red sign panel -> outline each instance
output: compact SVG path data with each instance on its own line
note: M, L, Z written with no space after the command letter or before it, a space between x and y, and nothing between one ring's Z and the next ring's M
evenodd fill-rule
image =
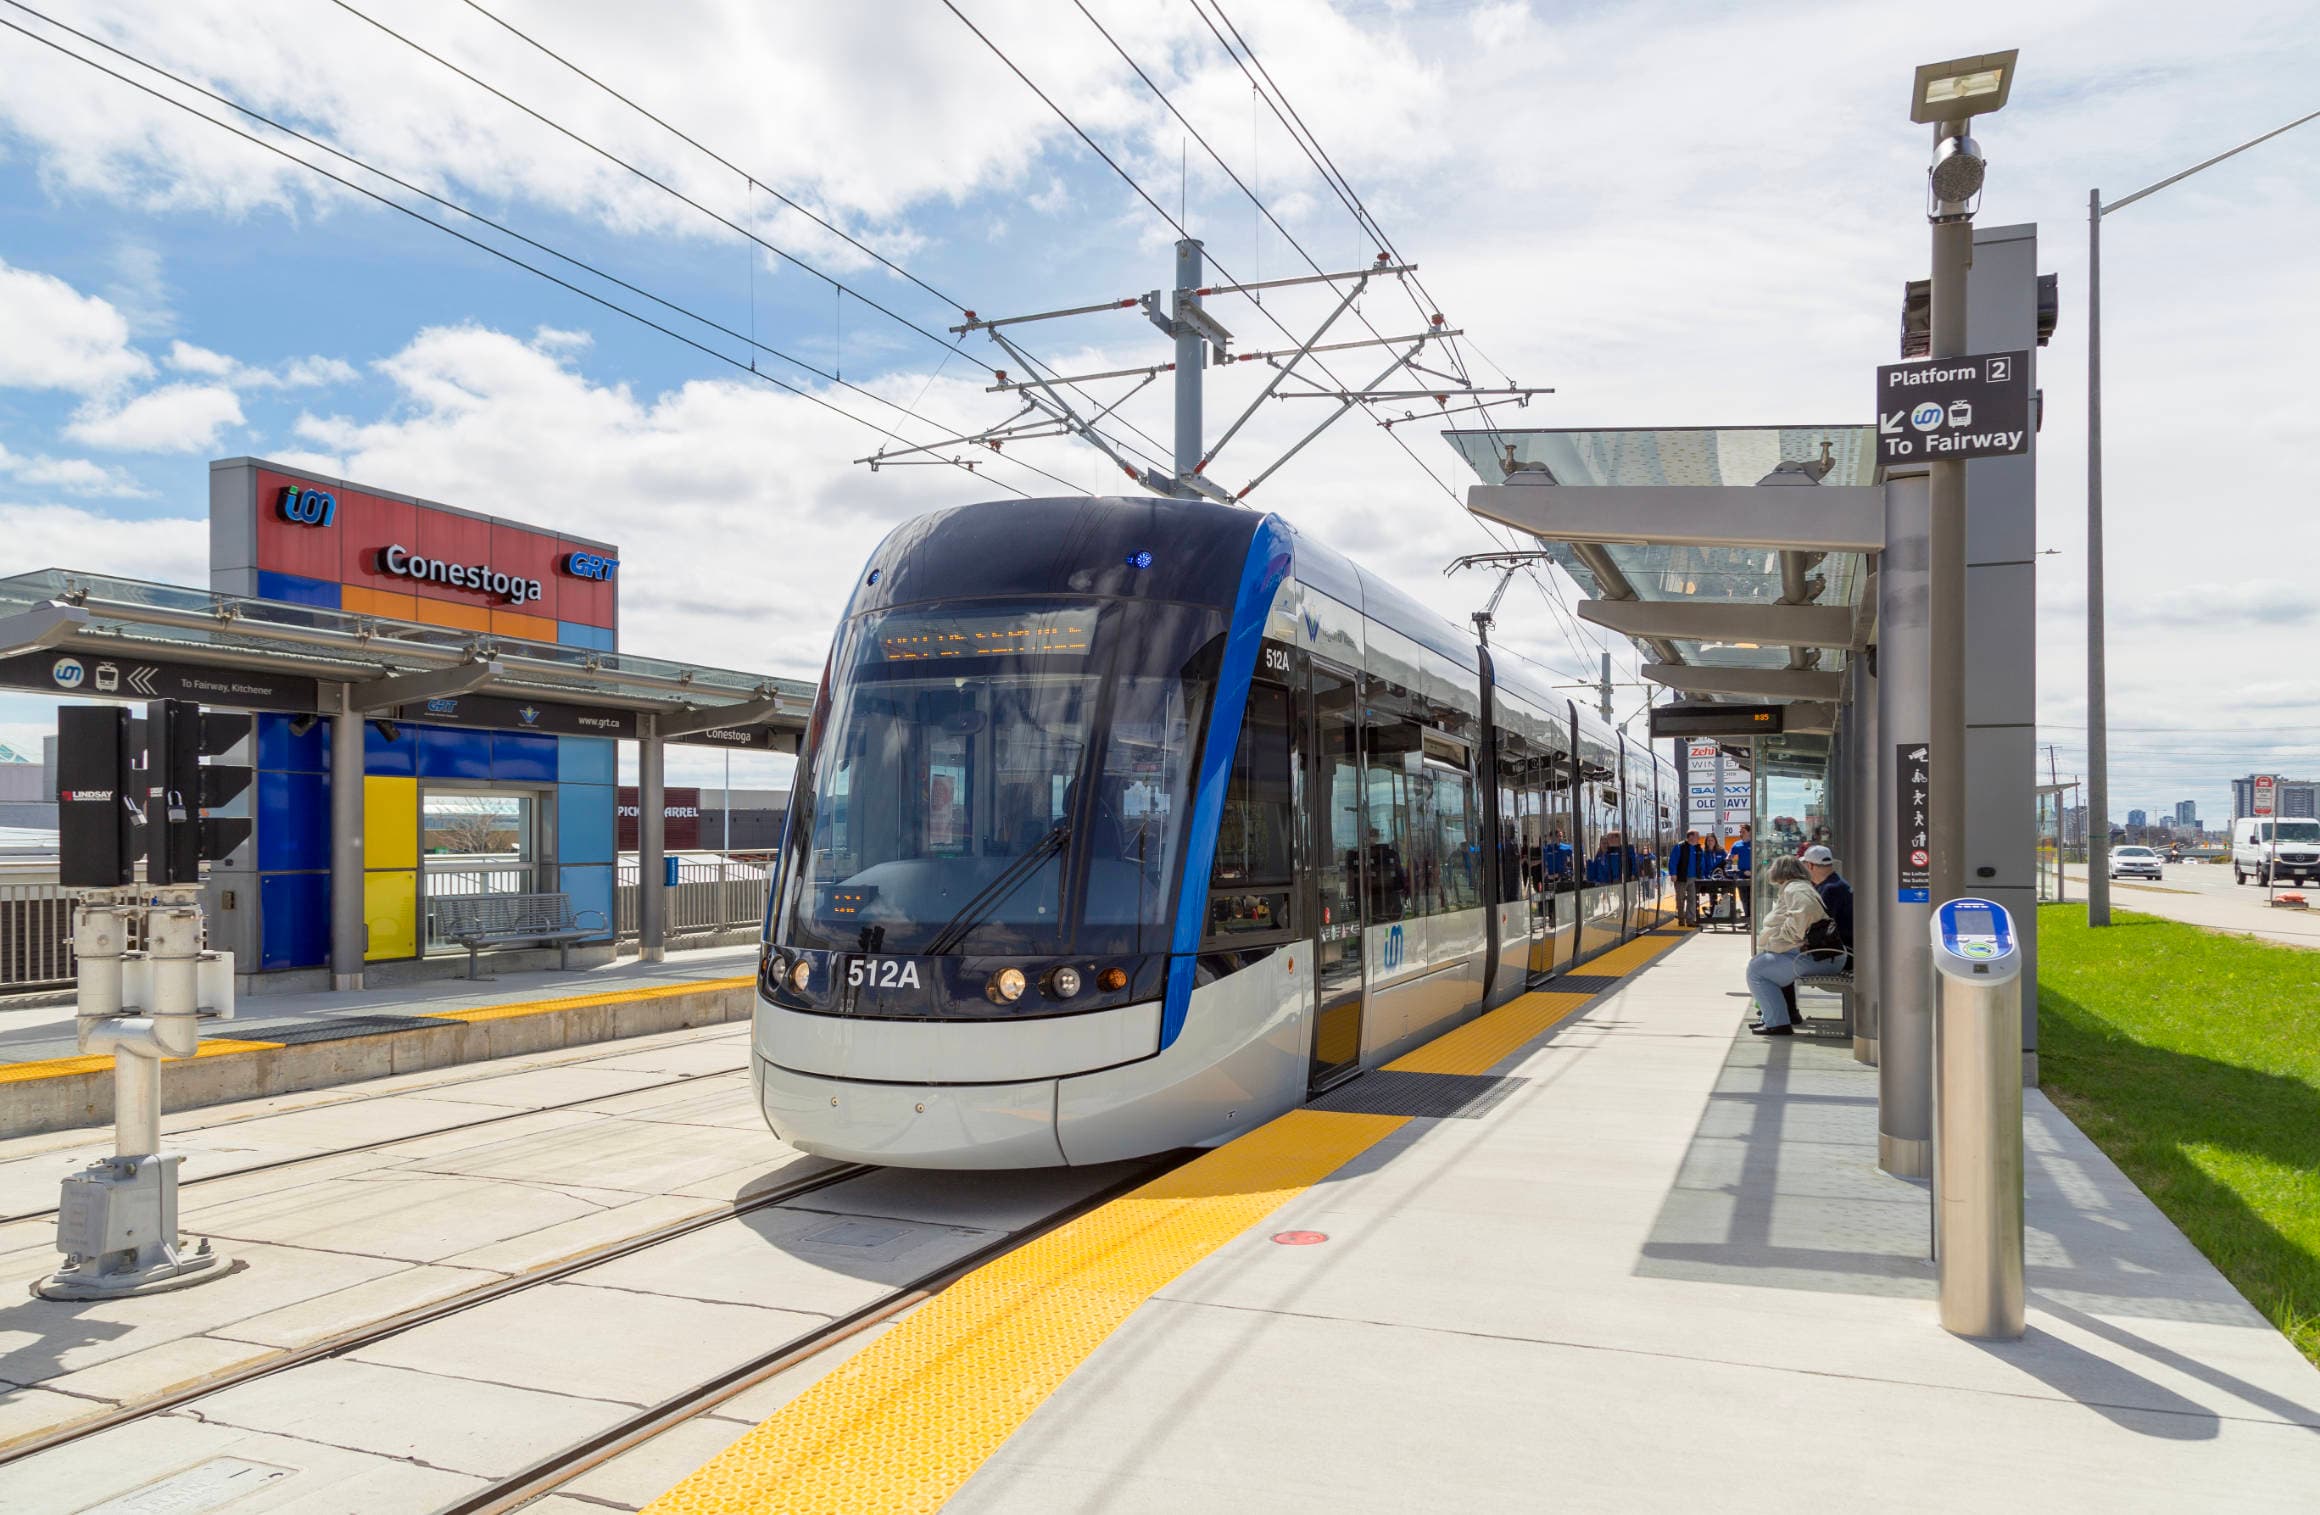
M2253 781L2252 813L2259 816L2268 816L2274 814L2276 797L2276 777L2268 776L2256 776Z
M696 849L700 846L701 793L698 788L664 787L664 848L671 851ZM639 794L636 785L619 786L617 797L617 848L621 851L636 851L639 847Z

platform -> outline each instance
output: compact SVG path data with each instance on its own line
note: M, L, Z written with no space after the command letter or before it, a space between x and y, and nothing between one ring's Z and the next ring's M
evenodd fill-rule
M163 1080L165 1108L174 1111L741 1018L749 1013L756 949L746 946L673 952L657 963L628 958L586 968L505 970L478 980L446 979L345 992L286 993L244 997L232 1021L205 1021L199 1057L169 1064ZM66 999L0 1010L0 1138L72 1129L111 1119L111 1057L81 1056L76 1045L73 1001Z
M2320 1479L2320 1377L2115 1168L2035 1090L2028 1095L2030 1335L2020 1343L1978 1344L1947 1336L1935 1321L1925 1190L1875 1169L1875 1075L1839 1045L1746 1035L1740 940L1690 938L1598 1000L1535 994L1412 1055L1405 1071L1514 1079L1462 1115L1296 1112L997 1263L898 1325L648 1506L655 1515L738 1510L1038 1511L1781 1510L1859 1504L1911 1509L2308 1509ZM603 1502L555 1499L534 1507L572 1515Z

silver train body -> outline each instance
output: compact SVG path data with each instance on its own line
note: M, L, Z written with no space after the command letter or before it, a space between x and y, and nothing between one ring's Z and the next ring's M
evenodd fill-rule
M802 753L760 961L752 1074L768 1124L796 1147L837 1158L914 1167L1005 1168L1096 1163L1227 1140L1663 922L1674 904L1665 869L1678 802L1673 770L1377 578L1272 517L1193 502L1074 498L987 504L940 512L898 528L866 564L832 650Z

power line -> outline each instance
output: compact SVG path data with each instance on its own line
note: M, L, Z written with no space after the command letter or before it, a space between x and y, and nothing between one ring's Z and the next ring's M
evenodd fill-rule
M527 32L473 0L463 0L464 4L537 51L743 179L754 189L761 189L902 278L962 313L971 314L969 307L833 223L812 209L788 196L760 177L742 168L734 162ZM1166 447L1128 417L1120 416L1120 423L1135 433L1151 446L1165 452ZM935 337L946 349L945 365L950 356L971 356L956 345ZM1052 378L1052 367L1025 349L1022 355L1037 368L1048 368ZM858 293L817 270L808 269L848 293ZM1094 402L1085 390L1075 384L1067 386L1082 398ZM752 241L758 241L753 232L746 232ZM922 335L931 335L920 328L912 327ZM875 309L883 309L866 300Z
M208 114L11 21L0 19L0 25L227 133L237 136L339 185L636 322L884 436L906 443L911 439L849 411L808 390L722 352L653 319L432 218L252 133ZM83 35L17 0L4 0L12 7L77 36ZM155 66L113 47L107 49L164 77L174 77ZM956 459L942 460L982 478L975 465ZM1026 493L996 478L987 481L1021 496ZM716 324L686 312L704 325Z
M945 424L923 415L914 406L904 406L789 353L526 234L440 194L410 182L328 142L47 15L17 0L4 0L11 6L110 54L377 177L719 333L775 357L821 379L843 387L922 424L941 427ZM1070 489L1068 481L1014 457L1006 459Z

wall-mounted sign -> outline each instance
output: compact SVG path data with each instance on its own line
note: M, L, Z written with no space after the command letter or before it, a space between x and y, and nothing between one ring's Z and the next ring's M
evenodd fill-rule
M545 734L635 738L638 720L632 711L511 699L496 696L464 695L433 699L426 702L398 707L396 718L413 722L482 727L491 729L540 732Z
M1701 736L1738 736L1778 734L1783 731L1784 706L1777 705L1702 704L1653 706L1648 720L1652 740Z
M295 524L328 528L335 521L337 502L335 495L323 490L284 486L276 508L282 518Z
M542 599L543 591L540 581L509 574L485 564L461 564L420 556L396 543L379 551L379 568L388 575L494 594L517 606Z
M314 678L238 669L217 665L48 651L0 659L0 686L59 694L100 695L126 700L181 699L224 708L310 712L317 710L317 687Z
M701 791L697 788L666 787L663 791L663 844L671 851L697 849L701 844ZM619 786L616 797L616 850L633 851L639 848L639 793L636 785Z
M1897 903L1925 903L1930 901L1930 848L1928 818L1930 771L1928 743L1905 742L1896 744L1896 781L1895 808L1897 827Z
M562 561L563 571L574 577L597 581L612 581L619 567L619 560L588 552L576 551L567 555Z

